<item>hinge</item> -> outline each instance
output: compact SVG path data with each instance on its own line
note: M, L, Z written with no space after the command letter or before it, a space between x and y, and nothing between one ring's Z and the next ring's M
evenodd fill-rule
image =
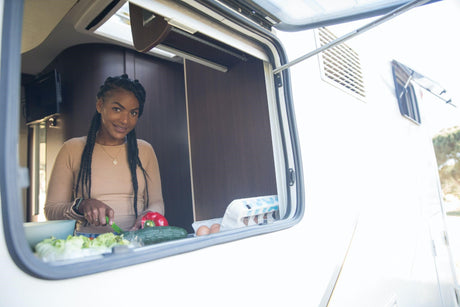
M295 183L295 171L291 168L289 168L288 171L288 178L289 186L293 186Z
M274 75L275 81L275 86L278 87L278 88L283 86L282 78L280 73L278 73Z

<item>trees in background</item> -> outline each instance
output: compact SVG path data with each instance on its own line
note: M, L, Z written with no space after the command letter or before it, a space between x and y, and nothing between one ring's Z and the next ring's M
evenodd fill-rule
M455 127L442 131L433 138L433 142L437 161L441 184L444 196L447 199L456 199L460 201L460 127Z

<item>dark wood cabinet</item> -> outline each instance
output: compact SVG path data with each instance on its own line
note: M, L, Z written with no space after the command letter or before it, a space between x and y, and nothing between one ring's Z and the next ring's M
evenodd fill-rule
M147 94L144 112L138 123L136 130L138 138L144 139L150 142L154 148L159 162L166 216L170 224L180 226L192 231L193 215L188 138L187 121L183 65L156 59L137 52L126 64L126 68L133 67L136 77L145 86Z
M233 199L276 194L276 185L266 90L263 72L263 65L260 60L252 59L246 62L241 62L225 73L219 72L195 63L186 62L186 77L189 117L195 212L197 220L204 220L223 216L228 205Z

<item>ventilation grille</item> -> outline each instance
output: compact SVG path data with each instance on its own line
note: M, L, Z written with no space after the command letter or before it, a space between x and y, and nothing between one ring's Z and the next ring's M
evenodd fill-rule
M323 79L345 91L361 99L365 97L365 92L363 78L358 54L351 48L345 44L342 43L326 50L321 53L320 56L322 75ZM318 32L318 41L320 46L323 46L338 38L333 33L326 28L320 28Z

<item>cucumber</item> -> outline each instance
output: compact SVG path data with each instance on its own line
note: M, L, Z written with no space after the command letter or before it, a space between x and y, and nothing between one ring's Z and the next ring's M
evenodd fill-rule
M162 242L179 239L187 237L188 233L185 229L175 226L159 226L157 227L148 227L134 231L127 231L123 233L123 238L130 241L135 240L139 240L145 245L149 245Z

